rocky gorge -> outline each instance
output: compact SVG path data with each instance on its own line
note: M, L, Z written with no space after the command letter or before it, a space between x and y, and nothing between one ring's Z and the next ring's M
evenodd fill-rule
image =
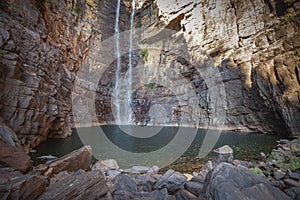
M254 198L254 194L260 199L299 199L299 140L280 140L277 149L266 155L262 153L262 162L233 160L231 147L225 147L226 157L220 148L217 156L191 175L185 175L171 169L160 175L158 167L136 166L129 169L120 169L115 160L103 160L93 163L91 147L87 146L41 165L35 167L27 154L49 138L64 138L72 135L72 128L112 124L126 124L201 128L213 130L231 130L239 132L256 132L297 138L300 134L300 47L299 39L300 2L296 0L173 0L167 1L159 0L2 0L0 6L0 199L130 199L241 199Z
M232 149L226 145L215 150L217 154L213 160L209 161L197 171L192 174L181 173L171 169L162 174L157 166L136 166L126 169L120 169L117 162L113 159L103 160L92 163L92 150L90 146L85 146L62 157L49 160L46 163L38 165L26 173L12 168L14 165L10 162L5 162L6 166L0 168L1 177L0 188L1 199L121 199L173 199L180 200L184 199L188 200L193 199L249 199L294 199L296 200L300 198L300 170L299 149L295 151L296 148L300 148L300 144L299 139L290 141L288 140L279 140L277 148L269 155L261 155L264 161L256 162L249 162L234 159ZM280 156L284 156L286 160L282 161ZM28 169L31 163L27 163ZM276 153L277 158L273 157ZM23 153L24 157L28 156Z
M232 130L243 130L292 135L299 135L299 3L295 1L248 1L167 1L149 1L141 2L135 13L134 27L165 27L176 31L175 39L185 44L190 60L183 60L172 52L154 52L149 48L148 61L143 63L149 72L147 77L155 82L170 69L177 69L191 83L200 108L197 114L201 120L196 123L186 102L176 105L176 97L167 88L156 86L158 95L148 95L150 105L137 105L133 106L137 121L142 119L152 105L160 104L166 111L165 124L176 124L177 116L188 113L181 123L207 127L216 126L214 119L218 112L225 116L224 128ZM5 1L1 2L1 111L1 121L16 132L22 146L27 152L49 137L64 137L70 135L73 125L71 102L72 90L76 75L81 66L89 69L101 67L91 65L94 47L114 34L114 26L116 1L90 1L23 1L17 2ZM103 123L113 123L110 87L113 83L114 71L113 65L101 76L95 99L96 105L96 115L92 121ZM194 64L200 68L210 63L219 70L225 91L217 93L226 97L224 102L220 104L221 109L212 107L214 97L210 93L209 83L204 82L206 77L197 73ZM131 1L121 1L120 32L130 29ZM150 63L160 56L164 63L155 75L151 74ZM144 62L140 51L134 51L133 56L133 63ZM125 54L122 58L122 71L126 70L128 59ZM146 91L136 90L133 99L139 99ZM144 38L147 33L138 33L139 37ZM205 61L196 64L200 58ZM136 108L141 106L146 110Z

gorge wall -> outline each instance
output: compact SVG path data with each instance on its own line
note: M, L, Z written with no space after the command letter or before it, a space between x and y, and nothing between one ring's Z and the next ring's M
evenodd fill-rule
M165 51L158 52L152 51L149 43L149 56L146 62L138 49L133 54L134 64L141 63L148 71L147 77L153 81L165 76L168 69L177 69L193 85L199 107L200 125L214 126L210 109L212 103L208 86L202 74L198 74L194 66L202 68L213 66L219 71L226 94L226 104L220 109L226 113L225 128L233 130L247 130L271 133L300 135L300 64L299 17L300 3L294 0L251 0L177 1L148 1L139 1L140 6L136 11L135 20L135 28L144 27L161 28L166 27L175 31L171 44L182 43L185 49L172 50L189 55L184 60L176 54ZM20 0L5 0L0 3L0 114L0 121L16 132L20 142L26 151L36 146L49 137L64 137L71 134L72 121L71 94L77 72L88 63L93 68L91 61L96 54L91 47L99 45L114 34L114 26L117 1L105 0L50 1ZM136 121L151 121L147 113L152 105L162 105L166 110L166 123L176 124L176 115L180 115L174 95L166 88L148 84L147 91L138 89L133 96L133 107L142 109L135 109ZM111 93L114 82L115 62L107 69L99 82L95 103L97 112L96 121L108 123L113 122L111 103ZM120 32L130 29L131 0L121 1ZM184 122L194 124L188 105L182 112L187 113ZM154 77L149 63L154 62L166 69L158 70ZM122 58L122 71L126 72L129 57L125 54ZM147 93L149 97L147 105L139 105L139 101ZM144 39L148 34L141 32L135 35ZM153 95L155 90L160 95ZM175 103L175 107L167 106Z

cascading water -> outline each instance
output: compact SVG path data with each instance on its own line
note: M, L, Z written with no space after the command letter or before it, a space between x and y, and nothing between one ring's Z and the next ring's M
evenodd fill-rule
M117 68L115 74L115 82L116 80L114 97L115 113L114 111L115 122L118 124L130 124L132 121L131 97L132 91L132 55L133 37L133 33L135 4L135 0L132 0L132 12L130 18L130 28L129 55L129 59L127 76L126 81L127 83L126 88L124 88L124 85L120 85L121 68L120 47L120 43L119 38L120 40L119 29L119 24L121 0L118 0L117 3L116 13L115 26L115 48L117 60ZM125 89L126 89L127 94L123 94L124 90Z
M129 118L128 116L129 121L127 122L131 123L132 119L132 109L130 109L131 107L131 103L132 85L132 53L133 35L134 20L135 8L135 0L132 0L132 10L130 20L130 38L129 55L128 78L128 88L127 92L128 104L128 110Z
M117 64L117 68L115 74L116 83L115 84L115 88L116 88L114 97L115 99L116 119L115 119L117 123L120 123L120 105L119 92L120 92L118 88L120 76L121 70L121 61L120 57L119 40L119 24L120 10L121 0L118 0L117 3L116 13L115 24L115 42L116 52Z

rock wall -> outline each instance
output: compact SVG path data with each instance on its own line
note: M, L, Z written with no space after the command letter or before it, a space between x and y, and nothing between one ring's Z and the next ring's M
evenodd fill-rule
M212 61L221 74L226 92L226 104L223 108L226 112L225 128L233 130L260 131L267 133L289 134L300 135L300 114L299 92L300 88L299 75L299 1L266 1L254 0L240 1L234 0L216 1L168 1L158 0L156 1L146 1L136 17L140 24L147 27L157 27L161 24L165 24L165 28L172 27L177 18L181 16L178 32L184 35L190 57L199 57L204 54ZM207 87L204 82L201 88L201 76L190 76L195 74L188 65L194 64L191 58L180 72L191 74L185 78L197 86L195 90L199 98L199 106L205 108L200 113L201 119L199 124L215 126L208 111L211 105ZM203 61L202 67L208 62ZM159 59L166 55L161 54ZM179 59L172 57L173 60ZM175 63L174 67L179 66Z
M220 72L226 91L226 104L219 109L226 111L226 128L236 130L251 130L272 133L300 135L300 119L299 90L300 80L299 57L300 52L299 35L299 2L291 0L268 0L262 1L258 0L194 1L176 0L170 1L157 0L155 1L139 1L140 8L136 11L135 28L146 26L155 28L162 27L170 28L177 32L171 42L176 43L176 38L183 42L186 49L179 49L178 51L186 52L191 59L185 60L167 52L149 52L149 61L145 62L140 51L134 52L134 63L141 62L149 71L147 78L154 81L149 63L156 62L165 66L163 62L174 62L155 74L156 78L166 74L168 69L178 69L194 86L200 109L200 125L215 125L210 108L212 104L208 86L203 76L190 69L191 64L201 68L213 65ZM38 145L48 137L64 137L71 134L72 120L71 93L76 74L86 60L95 54L90 47L99 45L114 34L114 28L116 1L104 0L100 1L88 0L43 1L31 0L5 0L0 2L0 120L16 132L21 143L26 151ZM114 84L114 63L99 82L96 101L97 120L101 122L113 122L111 103L111 89ZM160 103L166 110L164 123L173 124L177 122L177 116L181 116L180 112L185 113L184 123L196 125L193 119L198 116L189 116L189 106L180 111L175 107L168 106L177 101L169 90L148 83L148 93L153 93L153 88L159 88L159 95L151 100L153 106ZM138 99L144 96L144 90L137 90L133 96L135 113L138 121L149 121L150 105L139 105ZM121 4L120 31L128 30L130 26L131 0L123 0ZM127 70L128 56L122 58L122 72ZM138 33L139 37L144 38L146 33ZM146 109L136 109L140 106Z
M113 23L115 16L115 9L116 1L109 0L100 2L91 0L84 1L78 0L73 1L69 0L64 1L54 0L37 1L33 0L20 0L12 1L0 1L0 61L1 65L0 72L0 119L17 133L22 145L26 151L36 146L49 137L65 137L71 134L72 121L71 94L76 74L82 62L87 56L90 45L99 43L108 36L113 34Z

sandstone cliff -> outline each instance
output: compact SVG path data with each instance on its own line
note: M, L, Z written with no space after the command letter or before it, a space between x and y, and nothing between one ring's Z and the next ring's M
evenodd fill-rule
M300 135L300 80L299 57L300 53L299 32L299 17L300 3L295 0L252 0L240 1L236 0L190 1L169 1L158 0L141 2L135 17L135 29L142 26L171 28L178 32L177 38L181 38L190 57L195 59L199 55L205 55L219 71L226 90L226 105L220 109L226 112L226 128L236 130L251 130L272 133ZM95 46L114 34L114 26L116 1L104 0L99 1L89 0L69 1L6 0L0 2L0 113L0 120L16 132L22 145L27 151L36 146L49 137L64 137L70 135L72 126L71 93L77 72L90 55L94 55L90 46ZM195 76L194 71L189 71L189 66L179 58L165 52L157 55L150 52L149 59L165 57L165 60L177 60L170 67L182 66L186 78L194 84L200 107L201 120L204 125L215 125L211 122L210 103L207 86L200 74ZM114 77L111 72L102 78L106 85L99 85L97 102L98 118L101 122L111 120L110 93ZM128 30L130 26L131 1L127 0L121 3L120 31ZM168 123L176 122L175 111L168 114ZM141 60L140 52L135 52L135 61ZM170 95L166 90L160 93ZM174 101L170 99L163 103Z

